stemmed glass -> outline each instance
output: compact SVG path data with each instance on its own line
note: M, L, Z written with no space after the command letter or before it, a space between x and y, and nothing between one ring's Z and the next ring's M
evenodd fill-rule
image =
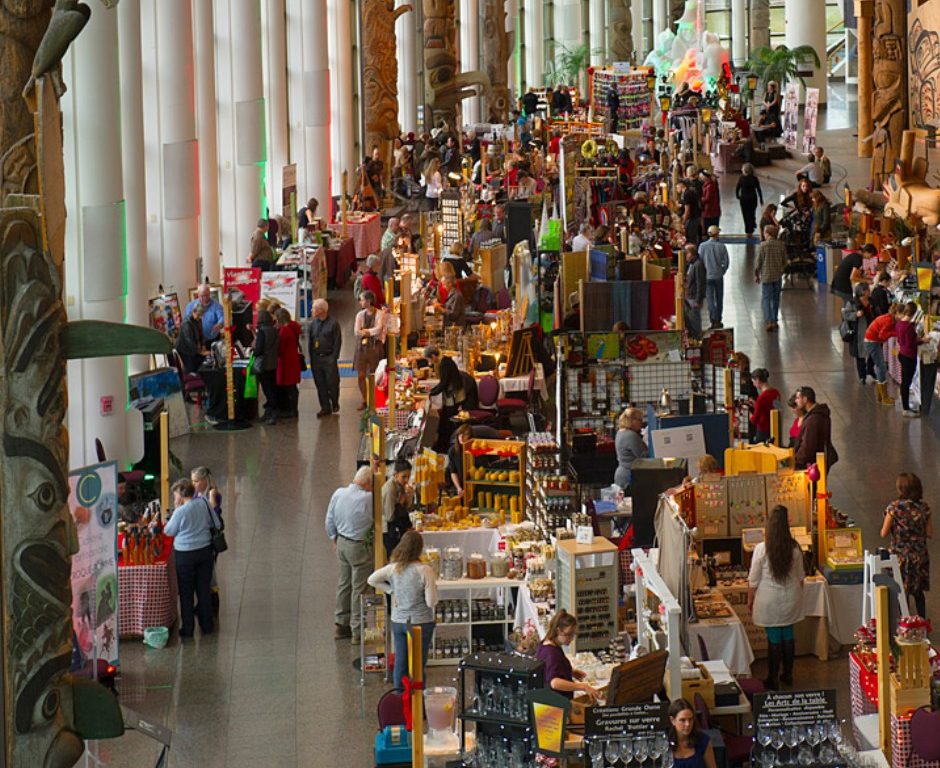
M649 744L646 737L640 737L635 739L634 744L634 757L641 765L647 758L649 754Z
M619 748L619 752L620 758L625 767L633 758L634 754L634 746L633 741L629 738L625 738L620 741Z
M662 768L673 768L674 762L674 757L672 749L667 744L667 748L663 755Z
M592 768L603 768L604 760L604 743L598 739L592 739L589 745L589 752L592 763Z
M790 763L795 763L797 754L796 747L802 742L800 730L797 726L784 728L784 739L788 749L788 759Z
M620 752L618 741L611 739L606 742L604 753L607 761L610 765L614 765L619 760Z
M781 764L780 751L784 745L784 736L783 729L778 727L771 729L771 746L774 750L776 763Z

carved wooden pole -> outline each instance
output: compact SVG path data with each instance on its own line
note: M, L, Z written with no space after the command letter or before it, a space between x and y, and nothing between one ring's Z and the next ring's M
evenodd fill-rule
M485 71L490 83L490 88L485 91L485 122L504 124L508 122L510 105L512 99L508 85L509 36L505 28L506 13L504 0L484 0L483 59Z
M880 187L884 179L892 170L894 161L899 153L902 133L907 123L907 103L906 72L907 67L906 40L906 9L904 0L875 0L874 7L875 20L873 31L873 88L872 107L873 139L872 176L876 188Z
M634 52L633 37L633 21L630 0L610 0L608 7L608 30L610 37L609 47L612 61L623 62L631 61Z
M857 22L858 44L858 113L857 117L858 143L858 157L871 157L873 153L873 144L870 138L873 132L872 109L873 48L872 43L872 21L874 0L855 0L854 6Z

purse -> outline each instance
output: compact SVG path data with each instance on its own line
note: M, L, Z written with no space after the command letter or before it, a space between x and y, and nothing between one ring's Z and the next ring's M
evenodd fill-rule
M213 518L211 508L207 499L203 497L209 518L210 542L214 552L217 554L227 551L228 547L223 528L218 528L213 525Z
M308 370L308 366L307 361L304 355L299 346L297 351L299 363L299 369L301 373L302 373Z
M839 332L843 342L849 343L854 341L856 336L856 323L843 319L839 327Z

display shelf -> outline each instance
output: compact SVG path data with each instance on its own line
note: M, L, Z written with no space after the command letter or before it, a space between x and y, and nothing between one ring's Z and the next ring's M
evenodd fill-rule
M518 523L525 519L525 442L519 441L473 439L464 452L463 470L464 474L464 487L471 490L468 501L472 509L477 512L488 510L492 510L501 515L500 519ZM481 469L516 473L517 480L498 481L474 478L473 473ZM497 499L487 497L495 496L491 492L478 489L482 488L503 488L513 493L495 494L504 497L501 502ZM513 455L506 456L507 451L512 451Z
M611 69L598 69L593 71L592 108L594 120L608 120L610 117L608 105L608 95L611 89L616 89L619 99L617 114L618 120L618 131L636 130L642 127L644 121L649 121L651 113L651 96L647 81L648 72L644 70L625 72L617 72Z
M462 578L455 580L437 580L437 587L440 598L439 606L443 603L460 604L461 611L466 607L468 620L454 621L441 621L436 624L435 635L428 664L432 666L453 666L473 651L482 649L480 645L503 649L514 617L510 609L511 595L506 588L518 588L523 582L515 579L489 576L481 579ZM502 618L473 619L474 602L493 599L494 609L501 613ZM483 590L496 590L496 597L482 598L476 593ZM473 632L476 627L487 627L479 633Z
M571 643L572 653L605 648L616 633L617 625L617 606L618 564L617 547L605 538L597 537L592 544L580 544L573 540L559 540L556 545L556 605L577 616L579 620L577 637Z
M389 651L389 624L385 597L381 595L362 595L360 599L360 625L362 629L360 636L360 684L364 686L366 673L385 673L387 679Z
M562 470L560 449L550 433L532 433L528 436L526 452L526 487L528 516L536 525L544 537L548 537L557 527L564 527L572 514L577 511L576 504L577 490L572 481ZM568 483L572 486L566 489L548 487L548 484Z
M464 485L479 485L496 486L509 487L518 489L519 485L519 482L503 481L471 480L467 479Z

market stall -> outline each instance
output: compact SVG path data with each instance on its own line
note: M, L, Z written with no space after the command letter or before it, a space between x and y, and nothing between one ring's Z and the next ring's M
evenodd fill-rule
M173 561L173 546L172 539L161 534L145 539L141 536L123 532L118 535L119 632L121 637L142 637L146 628L163 626L169 628L176 623L178 611L178 595L175 568Z

